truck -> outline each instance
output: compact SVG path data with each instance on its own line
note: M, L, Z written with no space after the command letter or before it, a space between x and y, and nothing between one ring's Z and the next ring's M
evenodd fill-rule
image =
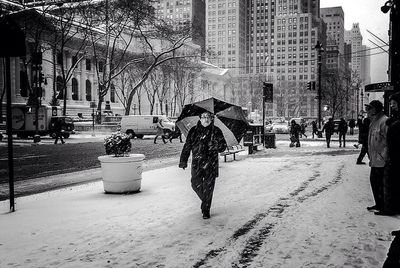
M164 115L126 115L122 117L119 125L120 131L121 131L129 135L133 138L135 137L139 138L143 138L144 135L156 135L158 130L157 129L158 122L160 121L164 131L167 137L175 131L175 123L168 118Z
M12 132L20 138L25 138L32 137L37 134L41 136L49 135L51 137L55 137L54 123L57 121L62 121L62 136L65 138L69 138L70 134L74 134L74 124L72 118L67 116L61 116L61 108L52 106L44 105L39 106L38 113L38 133L36 133L36 108L25 104L12 104Z

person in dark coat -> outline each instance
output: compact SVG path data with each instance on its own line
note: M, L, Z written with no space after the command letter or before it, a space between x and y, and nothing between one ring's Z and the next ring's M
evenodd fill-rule
M323 127L322 132L326 131L325 132L327 147L328 148L330 148L331 135L332 136L334 132L334 123L333 118L329 118L328 122L325 123Z
M201 200L201 209L204 219L210 218L210 210L215 182L215 180L219 175L218 171L219 167L218 161L219 159L218 153L222 152L226 149L227 145L222 132L214 123L213 114L206 112L201 114L200 119L196 126L191 128L186 139L180 158L179 168L185 169L187 166L187 162L191 152L192 154L191 179L192 190L193 189Z
M62 122L60 119L56 119L53 126L54 128L55 136L55 140L54 144L57 144L59 138L62 144L64 144L65 143L63 139L62 132L63 123Z
M346 136L348 128L347 122L346 122L344 118L341 118L338 126L339 138L339 147L341 147L342 145L342 141L343 139L343 147L346 147Z
M350 129L350 135L354 135L354 129L356 125L355 119L351 118L353 119L350 119L348 125Z
M357 124L359 129L358 145L359 144L361 144L361 150L359 156L358 156L356 164L361 165L365 164L366 163L362 161L367 153L368 155L368 134L369 130L370 120L367 116L364 120L360 119L359 120ZM356 145L354 146L357 148L360 146Z
M172 140L176 138L179 138L180 142L183 143L182 138L182 134L179 128L177 126L174 131L171 133L169 137L170 143L172 143Z
M312 137L314 140L314 135L317 135L318 138L318 129L316 120L315 120L313 121L312 122Z
M389 99L392 113L390 118L385 122L388 127L387 132L387 151L388 155L385 167L383 188L384 192L384 206L383 210L377 215L391 215L400 214L400 142L400 115L399 111L400 99L400 93L396 93L391 95Z
M292 147L297 146L295 147L300 147L300 142L299 137L301 133L301 126L298 124L297 124L295 120L293 120L291 121L290 132L290 140L291 142L289 146Z

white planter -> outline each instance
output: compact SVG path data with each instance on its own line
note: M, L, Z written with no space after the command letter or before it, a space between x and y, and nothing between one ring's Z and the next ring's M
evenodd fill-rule
M111 155L99 156L98 158L101 163L102 174L104 190L107 193L122 193L135 192L139 191L141 187L142 171L142 163L145 156L142 154L131 154L126 157L116 157Z

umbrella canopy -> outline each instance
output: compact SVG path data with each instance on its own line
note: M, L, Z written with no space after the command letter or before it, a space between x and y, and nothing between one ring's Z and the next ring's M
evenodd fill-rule
M228 146L238 145L248 127L248 123L241 107L214 98L210 98L205 100L185 105L180 116L178 118L176 125L186 137L191 128L195 126L199 120L199 115L207 111L215 114L214 125L220 128L223 134Z

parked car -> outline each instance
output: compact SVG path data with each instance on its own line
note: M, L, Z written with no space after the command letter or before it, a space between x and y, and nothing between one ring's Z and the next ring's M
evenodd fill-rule
M272 125L274 124L266 122L265 127L265 132L272 132Z
M284 121L280 122L276 122L272 124L272 132L275 133L281 133L288 134L289 132L289 125L287 121Z

